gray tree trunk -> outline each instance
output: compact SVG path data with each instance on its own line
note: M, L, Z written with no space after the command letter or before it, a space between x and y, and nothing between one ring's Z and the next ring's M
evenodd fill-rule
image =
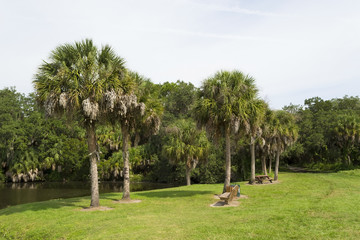
M268 173L271 174L272 170L272 158L270 155L269 160L269 164Z
M264 175L268 175L267 171L266 160L266 155L264 154L263 153L261 157L262 167L262 171Z
M140 140L140 135L141 134L137 133L135 135L134 143L134 147L137 147L141 139Z
M88 148L90 164L91 185L91 202L90 207L96 207L100 206L99 201L99 196L98 179L97 160L98 156L97 147L97 142L96 137L95 128L94 124L91 124L87 129L87 134Z
M187 163L186 166L186 180L187 186L190 186L191 184L191 171L192 169L188 167Z
M276 153L276 159L275 166L274 175L274 179L275 181L278 180L278 172L279 164L280 152L279 149Z
M130 200L130 181L129 162L129 153L128 146L129 134L126 126L124 126L123 128L122 126L123 144L122 150L123 152L124 167L123 171L124 177L123 195L122 199L126 200Z
M250 184L254 184L255 180L255 139L252 135L251 137L250 149L251 157L251 177L249 182Z
M231 144L230 133L230 129L228 128L225 133L226 146L226 150L225 161L226 161L225 166L225 178L223 192L226 192L226 186L229 185L230 185L231 173Z

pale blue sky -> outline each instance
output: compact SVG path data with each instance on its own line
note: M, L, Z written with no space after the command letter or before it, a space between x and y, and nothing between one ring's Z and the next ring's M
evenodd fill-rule
M16 86L17 90L24 93L33 92L32 83L33 77L39 64L49 56L50 51L62 43L78 41L85 38L92 38L97 45L110 44L126 61L128 67L151 79L156 83L181 80L200 86L203 80L221 69L229 70L237 69L249 74L255 78L262 97L269 101L271 107L278 109L290 103L302 104L304 99L317 96L327 99L348 95L359 96L360 88L360 1L340 0L336 1L326 0L247 0L212 0L208 1L194 0L141 0L99 1L49 0L0 0L0 89L11 86Z

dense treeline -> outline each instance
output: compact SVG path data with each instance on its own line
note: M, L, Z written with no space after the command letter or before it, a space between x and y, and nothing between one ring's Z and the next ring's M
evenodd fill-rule
M347 96L329 100L324 100L318 97L306 99L303 106L290 105L283 108L295 115L297 124L300 130L298 140L285 155L285 161L289 164L300 165L318 170L330 170L351 169L360 165L360 108L360 98Z
M97 182L97 176L102 180L126 180L162 182L212 183L225 181L225 185L235 180L249 180L252 184L256 173L274 173L274 180L278 178L279 164L289 164L324 170L350 169L360 165L359 143L360 139L360 99L356 97L345 97L341 99L323 100L317 97L305 100L304 106L289 105L282 110L273 111L258 97L254 78L237 71L221 71L205 80L200 88L182 81L155 84L145 77L126 69L123 60L107 46L99 50L89 40L73 45L64 45L53 51L49 63L45 62L39 69L34 82L37 93L26 96L11 88L0 90L0 180L16 182L90 180Z
M72 123L64 119L46 118L44 112L36 106L33 94L26 96L17 92L14 88L0 90L0 135L1 179L13 182L43 180L52 181L75 180L88 180L89 167L84 130L79 127L77 123ZM161 101L164 108L164 115L159 134L152 136L147 136L139 130L139 136L132 135L130 153L131 168L134 179L139 180L166 182L185 182L187 164L193 167L191 178L192 182L199 183L213 183L223 181L225 168L224 163L224 138L215 142L208 140L204 131L197 130L196 123L191 114L191 109L196 99L198 89L190 83L179 81L175 83L154 84L147 81L147 89L154 91ZM305 106L290 105L283 108L294 115L299 129L298 141L283 153L283 164L303 166L320 170L329 170L350 169L360 165L360 154L359 150L360 138L360 98L346 96L340 99L324 100L317 97L305 100ZM101 180L122 180L122 173L123 165L121 148L122 144L121 134L117 127L103 126L98 129L98 142L101 152L99 166L99 176ZM244 136L236 140L237 145L233 150L232 179L237 180L250 179L250 155L249 140ZM179 131L183 131L190 136L185 137L198 143L204 142L204 156L199 157L196 163L187 163L185 158L173 158L166 152L168 148L179 149L179 141L174 138ZM257 173L264 172L261 168L261 153L266 146L257 145Z

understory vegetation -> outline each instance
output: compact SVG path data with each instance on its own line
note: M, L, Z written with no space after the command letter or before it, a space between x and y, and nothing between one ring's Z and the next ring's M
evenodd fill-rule
M61 199L15 206L0 210L0 238L11 239L140 239L237 239L241 238L250 239L358 239L360 228L360 213L359 209L360 193L360 172L355 170L335 173L299 173L281 172L281 180L276 184L250 185L240 181L241 193L249 198L239 198L239 207L209 207L218 200L214 199L214 194L221 194L222 184L197 184L189 186L133 193L133 198L141 200L139 203L121 204L112 201L120 198L121 193L110 193L101 195L101 205L114 209L106 211L92 211L88 212L80 210L88 206L89 197L66 199Z

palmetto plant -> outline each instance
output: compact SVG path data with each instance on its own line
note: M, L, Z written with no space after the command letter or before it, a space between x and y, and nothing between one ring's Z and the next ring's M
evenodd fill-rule
M231 171L231 134L237 132L239 128L249 122L249 115L248 102L253 99L254 99L258 91L254 83L254 79L251 77L239 71L219 71L213 76L205 80L202 85L199 98L196 103L195 110L196 117L200 125L205 126L208 133L212 134L216 137L225 137L226 146L225 167L226 171L224 185L224 192L226 185L230 185Z
M33 82L36 92L36 97L38 102L45 110L46 115L51 116L55 116L65 114L70 118L80 121L86 130L90 163L91 183L91 207L99 207L98 176L97 169L98 151L96 133L95 134L96 126L102 117L107 118L104 114L106 105L102 105L103 100L107 92L126 92L131 87L124 77L126 73L124 65L124 61L121 57L117 56L111 47L106 45L99 49L93 44L92 40L87 39L80 42L76 42L73 44L64 44L59 46L52 51L48 61L41 64Z

